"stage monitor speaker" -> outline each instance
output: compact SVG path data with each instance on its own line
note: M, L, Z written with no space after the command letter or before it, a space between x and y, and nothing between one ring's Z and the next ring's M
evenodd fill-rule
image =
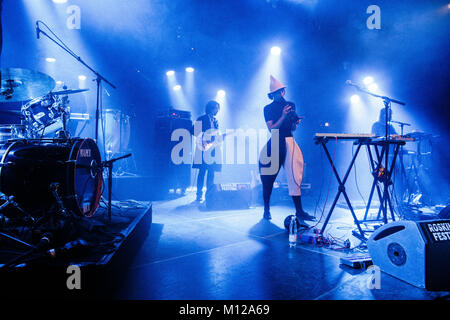
M439 216L442 219L450 219L450 205L447 206L440 211Z
M375 231L367 242L368 248L374 264L379 267L382 271L411 284L421 288L434 291L446 291L450 290L450 274L449 270L450 258L450 220L429 220L425 221L399 221L386 224Z
M252 196L252 191L250 183L227 183L225 184L217 184L213 190L208 190L205 196L205 205L208 210L223 210L246 209L250 207Z

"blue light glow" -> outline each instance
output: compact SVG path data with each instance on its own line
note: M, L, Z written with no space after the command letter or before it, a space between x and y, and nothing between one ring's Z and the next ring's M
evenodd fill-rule
M277 55L277 56L281 54L281 48L277 46L275 46L271 48L271 54L273 55Z

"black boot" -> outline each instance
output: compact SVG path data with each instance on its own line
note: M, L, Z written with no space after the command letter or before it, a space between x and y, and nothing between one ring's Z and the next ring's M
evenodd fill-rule
M296 215L300 220L315 221L316 219L315 217L309 214L303 210L302 205L301 196L292 196L293 201L295 205L296 211Z
M272 188L263 188L263 192L264 208L264 213L263 218L267 220L271 220L270 207L270 200Z
M264 213L263 218L269 220L271 220L270 208L269 204L265 201L264 208Z

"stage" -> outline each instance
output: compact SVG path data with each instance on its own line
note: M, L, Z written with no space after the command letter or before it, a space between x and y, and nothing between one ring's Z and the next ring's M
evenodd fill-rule
M449 1L379 1L375 4L360 1L288 0L156 1L80 0L0 1L0 298L144 300L177 304L183 301L222 303L227 301L314 300L448 300L450 296L450 163L448 109L450 12Z
M302 242L300 236L295 248L289 248L288 235L283 226L284 218L294 210L289 203L282 203L272 207L272 221L262 219L262 206L238 210L208 211L204 204L195 203L195 194L191 192L172 200L158 201L153 203L132 201L114 202L112 220L116 230L124 235L112 251L87 257L78 255L71 259L51 260L51 266L43 262L26 266L3 274L2 295L9 298L101 299L148 300L393 300L430 300L448 297L449 292L436 292L418 288L381 272L380 288L370 288L369 283L373 273L364 267L353 268L341 263L341 258L367 255L367 249L351 233L354 228L349 210L338 204L326 234L332 234L335 239L349 239L351 244L349 249L340 248L339 242L332 246ZM69 290L65 284L70 275L66 271L68 265L78 265L81 269L81 290ZM100 208L97 218L107 223L106 208ZM314 213L314 206L306 205L306 209ZM364 212L355 205L358 215ZM316 209L317 218L321 216L321 210ZM313 203L312 198L306 198L307 202ZM430 209L429 217L435 215Z
M285 206L274 206L272 210L273 219L269 221L262 219L262 206L242 210L208 211L194 203L195 195L189 194L176 200L153 202L153 222L151 232L137 253L124 277L123 285L113 296L118 299L195 300L281 300L327 300L331 299L346 300L423 299L436 299L449 293L447 292L431 292L417 288L383 273L381 275L381 289L368 289L367 283L371 275L368 271L340 265L340 258L348 255L344 251L327 249L311 244L298 243L295 248L289 248L287 234L282 224L287 215L292 214L293 206L289 203ZM349 211L339 207L330 223L330 232L336 236L345 237L354 229ZM353 246L359 245L358 239L352 238ZM307 206L306 209L314 210L314 206ZM314 203L312 198L306 202ZM359 251L351 250L353 254Z

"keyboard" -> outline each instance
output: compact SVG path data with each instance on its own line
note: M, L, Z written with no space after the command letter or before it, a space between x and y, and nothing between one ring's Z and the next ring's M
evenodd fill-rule
M324 138L335 139L350 139L350 140L354 139L358 139L375 138L375 134L365 133L316 133L315 135L316 139Z

